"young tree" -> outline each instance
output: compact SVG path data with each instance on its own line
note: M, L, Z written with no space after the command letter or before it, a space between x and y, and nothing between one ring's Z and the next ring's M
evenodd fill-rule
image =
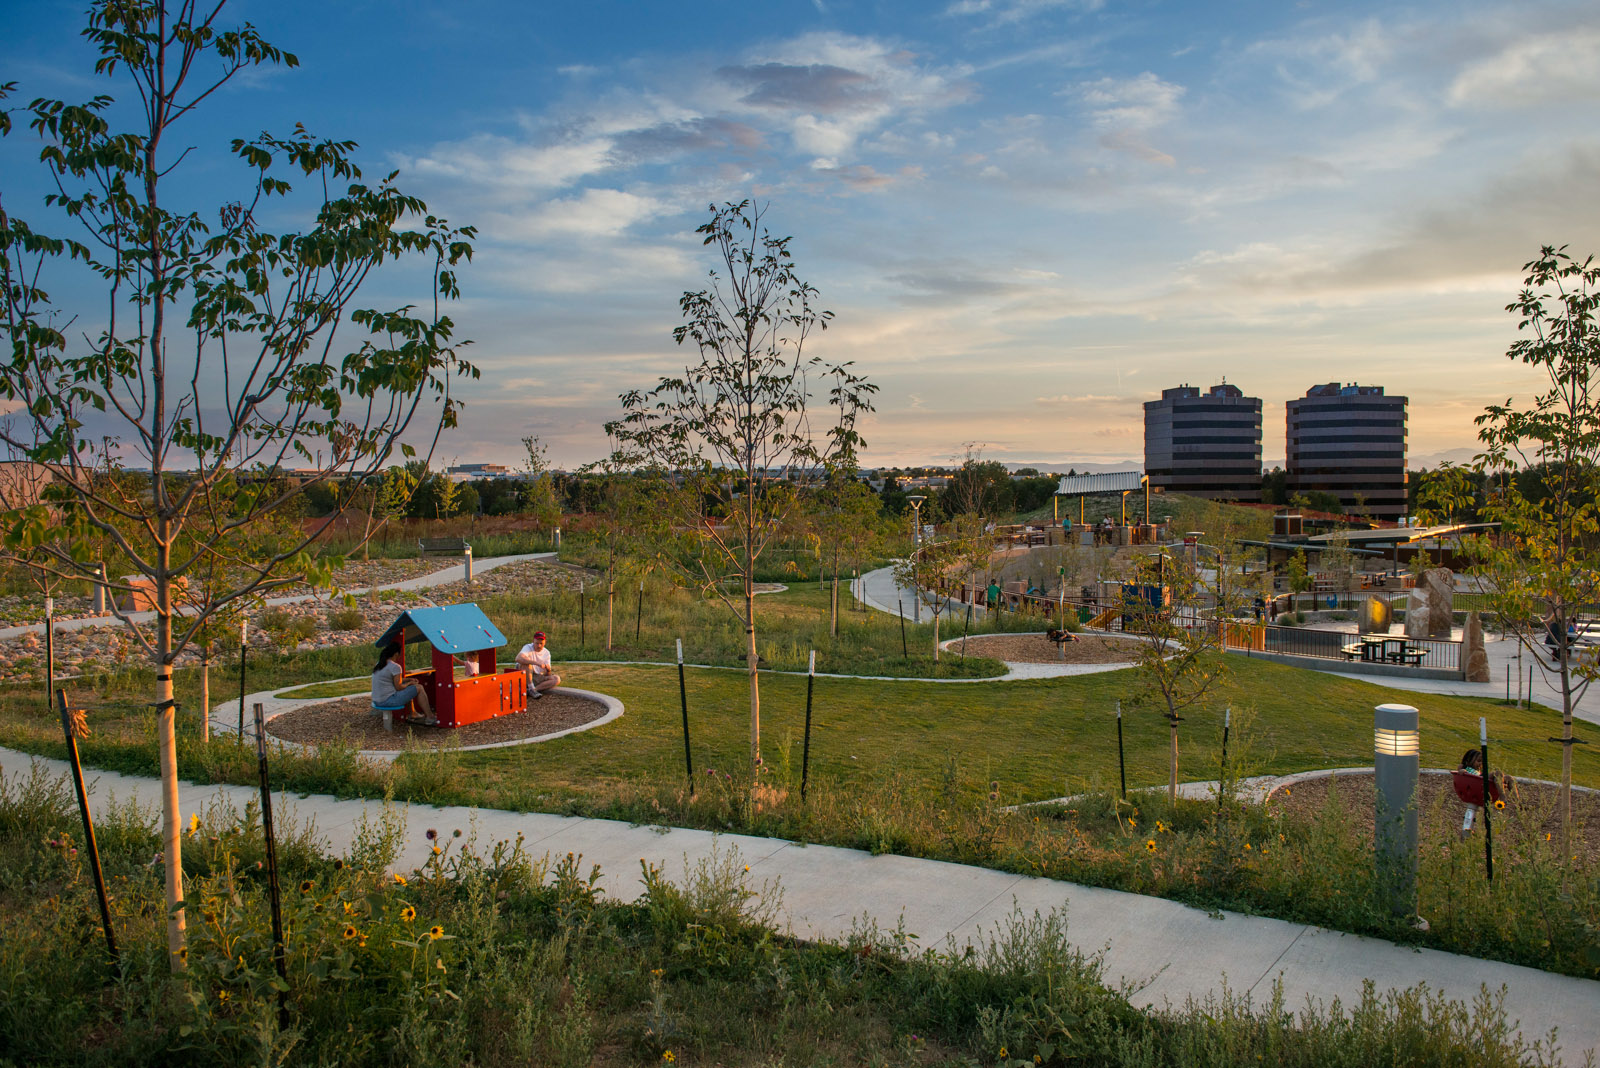
M530 436L520 439L526 451L523 469L527 476L521 511L532 518L539 527L553 527L560 522L562 513L555 491L554 477L548 461L548 448L542 444L537 436Z
M929 611L933 620L933 656L936 664L940 659L940 618L951 603L942 588L944 580L961 574L970 568L974 542L969 531L958 528L952 522L953 531L944 538L925 538L919 549L894 564L893 573L897 586L912 589L914 594Z
M442 303L457 296L456 265L471 255L471 228L456 229L387 179L368 184L352 159L353 143L315 138L305 130L233 141L242 197L207 205L198 200L228 180L221 165L197 181L184 172L202 157L180 141L183 121L243 71L298 63L251 28L224 29L216 8L159 0L97 0L89 10L84 35L100 54L93 75L128 87L137 103L123 108L107 93L80 104L40 98L25 108L27 124L39 137L46 202L78 236L54 237L11 213L14 177L0 191L0 305L6 341L0 397L19 406L0 442L48 469L75 501L67 516L75 547L49 553L49 566L65 577L84 577L92 568L77 536L103 535L141 580L156 608L153 624L122 620L155 673L156 728L163 786L162 824L171 965L183 967L184 920L172 671L177 657L220 612L303 578L329 584L333 565L310 551L327 522L260 541L248 534L299 497L278 475L289 467L317 465L311 482L371 476L398 450L419 409L428 413L432 438L456 420L449 377L475 371L457 356ZM356 297L374 270L413 257L430 265L432 294L423 309L362 307ZM4 523L25 549L47 545L48 516L0 500ZM302 232L267 233L267 204L281 198L274 218L309 207L312 221ZM80 282L100 288L79 313L51 302ZM146 488L136 491L119 475L124 458L149 466ZM202 573L189 585L191 604L180 614L174 587ZM84 332L69 338L67 325L81 320Z
M711 219L697 230L718 261L706 289L684 293L679 304L685 323L673 330L677 344L693 343L700 361L646 391L632 390L621 396L624 415L607 430L645 466L663 472L682 487L662 501L683 537L667 542L677 550L663 557L684 578L720 600L745 628L750 708L750 751L753 764L760 765L758 652L756 644L755 573L762 554L782 530L801 489L816 480L824 467L863 445L856 428L860 415L870 410L875 387L853 371L851 363L829 364L804 352L812 331L825 328L832 315L814 306L818 291L797 274L789 247L792 238L773 236L762 222L766 211L746 201L710 207ZM826 383L827 430L813 426L813 393L818 377Z
M1136 562L1132 582L1140 588L1141 596L1125 598L1123 609L1124 630L1137 635L1140 643L1137 664L1144 683L1143 701L1160 708L1170 727L1169 801L1175 802L1178 779L1180 713L1202 702L1226 673L1222 626L1236 614L1244 583L1229 580L1231 548L1226 530L1217 534L1219 558L1214 569L1202 568L1185 554L1144 555Z
M847 560L858 563L863 548L871 541L878 531L881 513L878 501L869 488L859 480L854 463L831 467L826 479L809 500L811 511L808 523L826 565L831 572L830 635L837 636L838 622L839 586L842 563Z
M1570 846L1573 710L1597 675L1594 659L1575 657L1567 635L1584 607L1600 601L1600 322L1600 268L1591 256L1579 262L1562 249L1546 246L1525 267L1524 289L1505 309L1518 317L1518 330L1526 335L1511 345L1506 356L1542 375L1543 387L1524 408L1514 407L1513 399L1488 407L1476 420L1484 450L1467 470L1442 465L1421 492L1421 509L1435 517L1472 510L1481 489L1488 490L1481 518L1499 524L1498 536L1466 537L1463 548L1474 562L1470 570L1490 608L1525 647L1560 696L1563 727L1561 789L1563 857ZM1548 660L1539 653L1547 642L1554 647Z

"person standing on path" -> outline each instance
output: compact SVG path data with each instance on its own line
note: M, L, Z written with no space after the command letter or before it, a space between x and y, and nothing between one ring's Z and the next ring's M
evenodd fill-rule
M532 641L521 649L516 658L516 663L523 668L527 676L528 695L531 700L537 700L560 684L560 676L552 672L551 655L546 646L547 635L542 631L535 634Z
M987 600L989 611L997 617L999 608L1002 591L996 580L992 578L986 592Z

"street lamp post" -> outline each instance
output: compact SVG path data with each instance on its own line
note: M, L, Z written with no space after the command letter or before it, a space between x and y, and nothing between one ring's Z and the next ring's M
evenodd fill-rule
M914 554L913 558L914 606L914 622L920 624L920 580L919 576L921 531L920 516L920 506L927 499L923 495L913 495L906 498L913 508L914 516Z

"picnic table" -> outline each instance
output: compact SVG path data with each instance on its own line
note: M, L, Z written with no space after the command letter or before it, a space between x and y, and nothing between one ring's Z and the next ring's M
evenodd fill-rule
M1342 646L1341 650L1346 659L1367 662L1387 662L1420 666L1428 651L1425 646L1409 645L1406 638L1380 635L1361 635L1357 642Z

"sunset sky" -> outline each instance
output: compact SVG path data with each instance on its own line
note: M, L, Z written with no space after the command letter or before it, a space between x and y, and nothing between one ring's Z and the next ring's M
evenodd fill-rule
M1019 0L719 3L338 3L271 0L226 9L299 57L301 67L240 80L186 130L206 193L248 177L224 155L229 137L303 123L315 133L357 140L371 173L392 169L437 212L482 230L455 319L485 377L464 389L468 418L444 441L443 459L515 461L522 434L539 434L564 466L598 457L620 393L680 368L677 298L711 267L694 233L712 201L757 197L837 319L815 347L827 359L851 359L882 391L866 430L868 463L945 462L971 440L1004 462L1108 462L1142 457L1142 402L1179 383L1233 382L1265 401L1265 459L1283 457L1283 402L1324 381L1374 383L1410 397L1413 457L1473 444L1472 415L1532 384L1503 354L1517 334L1505 307L1541 243L1600 253L1600 5L1590 3L1209 3ZM93 93L79 2L9 3L0 64L22 98ZM375 303L423 298L413 279L392 277L371 295ZM38 147L14 134L0 161L13 174ZM7 179L8 211L43 216L14 198L44 190Z

